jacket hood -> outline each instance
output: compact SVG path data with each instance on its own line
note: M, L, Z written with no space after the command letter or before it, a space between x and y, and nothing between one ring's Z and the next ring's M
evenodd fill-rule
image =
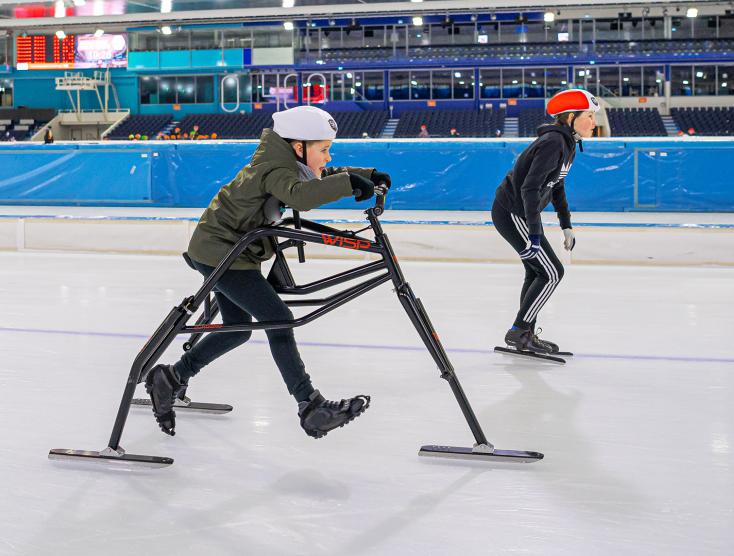
M581 139L577 139L571 128L567 125L547 124L543 124L538 128L537 133L539 137L549 133L559 133L563 136L570 148L574 149L577 142L581 144ZM583 151L582 146L581 149Z
M260 143L252 157L251 164L270 163L274 163L280 166L291 168L297 173L298 169L296 155L291 145L272 130L268 128L263 130L260 139Z

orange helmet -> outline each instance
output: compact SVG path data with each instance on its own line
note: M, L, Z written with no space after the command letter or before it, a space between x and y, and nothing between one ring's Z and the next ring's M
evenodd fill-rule
M592 94L585 90L581 89L570 89L559 92L548 101L547 108L547 113L554 117L567 112L588 111L597 112L600 108L598 101Z

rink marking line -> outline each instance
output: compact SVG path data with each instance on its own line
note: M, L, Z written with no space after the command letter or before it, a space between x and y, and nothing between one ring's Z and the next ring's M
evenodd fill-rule
M608 354L593 354L575 353L574 358L589 359L656 361L686 362L697 363L734 363L734 358L710 357L676 356ZM126 333L45 329L20 328L12 327L0 327L0 332L46 334L81 336L90 336L114 338L139 339L148 339L149 335L133 333ZM367 344L341 344L335 343L299 341L299 345L306 347L322 347L348 349L360 349L406 351L417 352L427 350L424 346L373 345ZM461 354L474 354L485 355L494 354L494 350L473 348L447 348L446 352ZM249 340L249 344L268 345L267 340Z
M84 221L126 221L199 222L199 217L149 216L92 216L70 215L6 215L0 214L0 219L42 219L71 221L75 220ZM690 229L734 229L734 224L660 223L586 222L574 222L574 227L630 228ZM493 223L489 221L435 220L394 220L384 219L380 221L384 225L442 225L480 227L493 227ZM365 220L355 219L315 219L314 222L322 224L362 224ZM543 223L547 226L558 227L554 222Z

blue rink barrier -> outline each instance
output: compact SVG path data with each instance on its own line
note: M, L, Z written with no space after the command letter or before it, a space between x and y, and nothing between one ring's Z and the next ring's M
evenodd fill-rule
M246 164L257 146L256 142L138 142L72 143L48 145L21 143L0 145L0 204L27 205L205 207L218 190ZM586 140L583 153L579 152L565 185L571 211L734 211L734 189L729 168L734 157L734 141L685 139L615 140ZM496 187L530 140L381 141L339 141L332 146L333 165L376 167L391 174L394 183L387 208L403 210L490 210ZM352 200L344 199L326 208L360 208Z

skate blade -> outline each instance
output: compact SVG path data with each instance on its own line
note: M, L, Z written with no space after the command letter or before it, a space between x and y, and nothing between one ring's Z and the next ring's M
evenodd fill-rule
M553 354L553 355L557 356L566 357L572 357L574 354L571 352L564 351L560 351Z
M426 445L421 447L418 455L428 457L436 457L473 460L530 463L541 460L545 457L542 453L530 451L503 450L497 449L490 453L475 451L468 447L459 447L430 445Z
M126 466L144 467L151 468L159 468L166 467L172 464L173 458L132 454L112 455L104 454L98 451L92 451L65 449L53 449L49 451L48 458L52 460L58 460L106 464Z
M567 362L560 357L553 355L540 354L528 351L523 351L512 348L508 348L497 346L494 349L495 352L505 354L521 357L527 359L533 359L550 362L556 364L564 364Z
M188 402L176 399L173 406L173 409L178 410L186 410L192 412L215 414L223 414L231 412L233 410L233 406L227 404L223 404L200 402ZM131 401L131 406L139 406L149 408L153 405L151 399L135 398Z

